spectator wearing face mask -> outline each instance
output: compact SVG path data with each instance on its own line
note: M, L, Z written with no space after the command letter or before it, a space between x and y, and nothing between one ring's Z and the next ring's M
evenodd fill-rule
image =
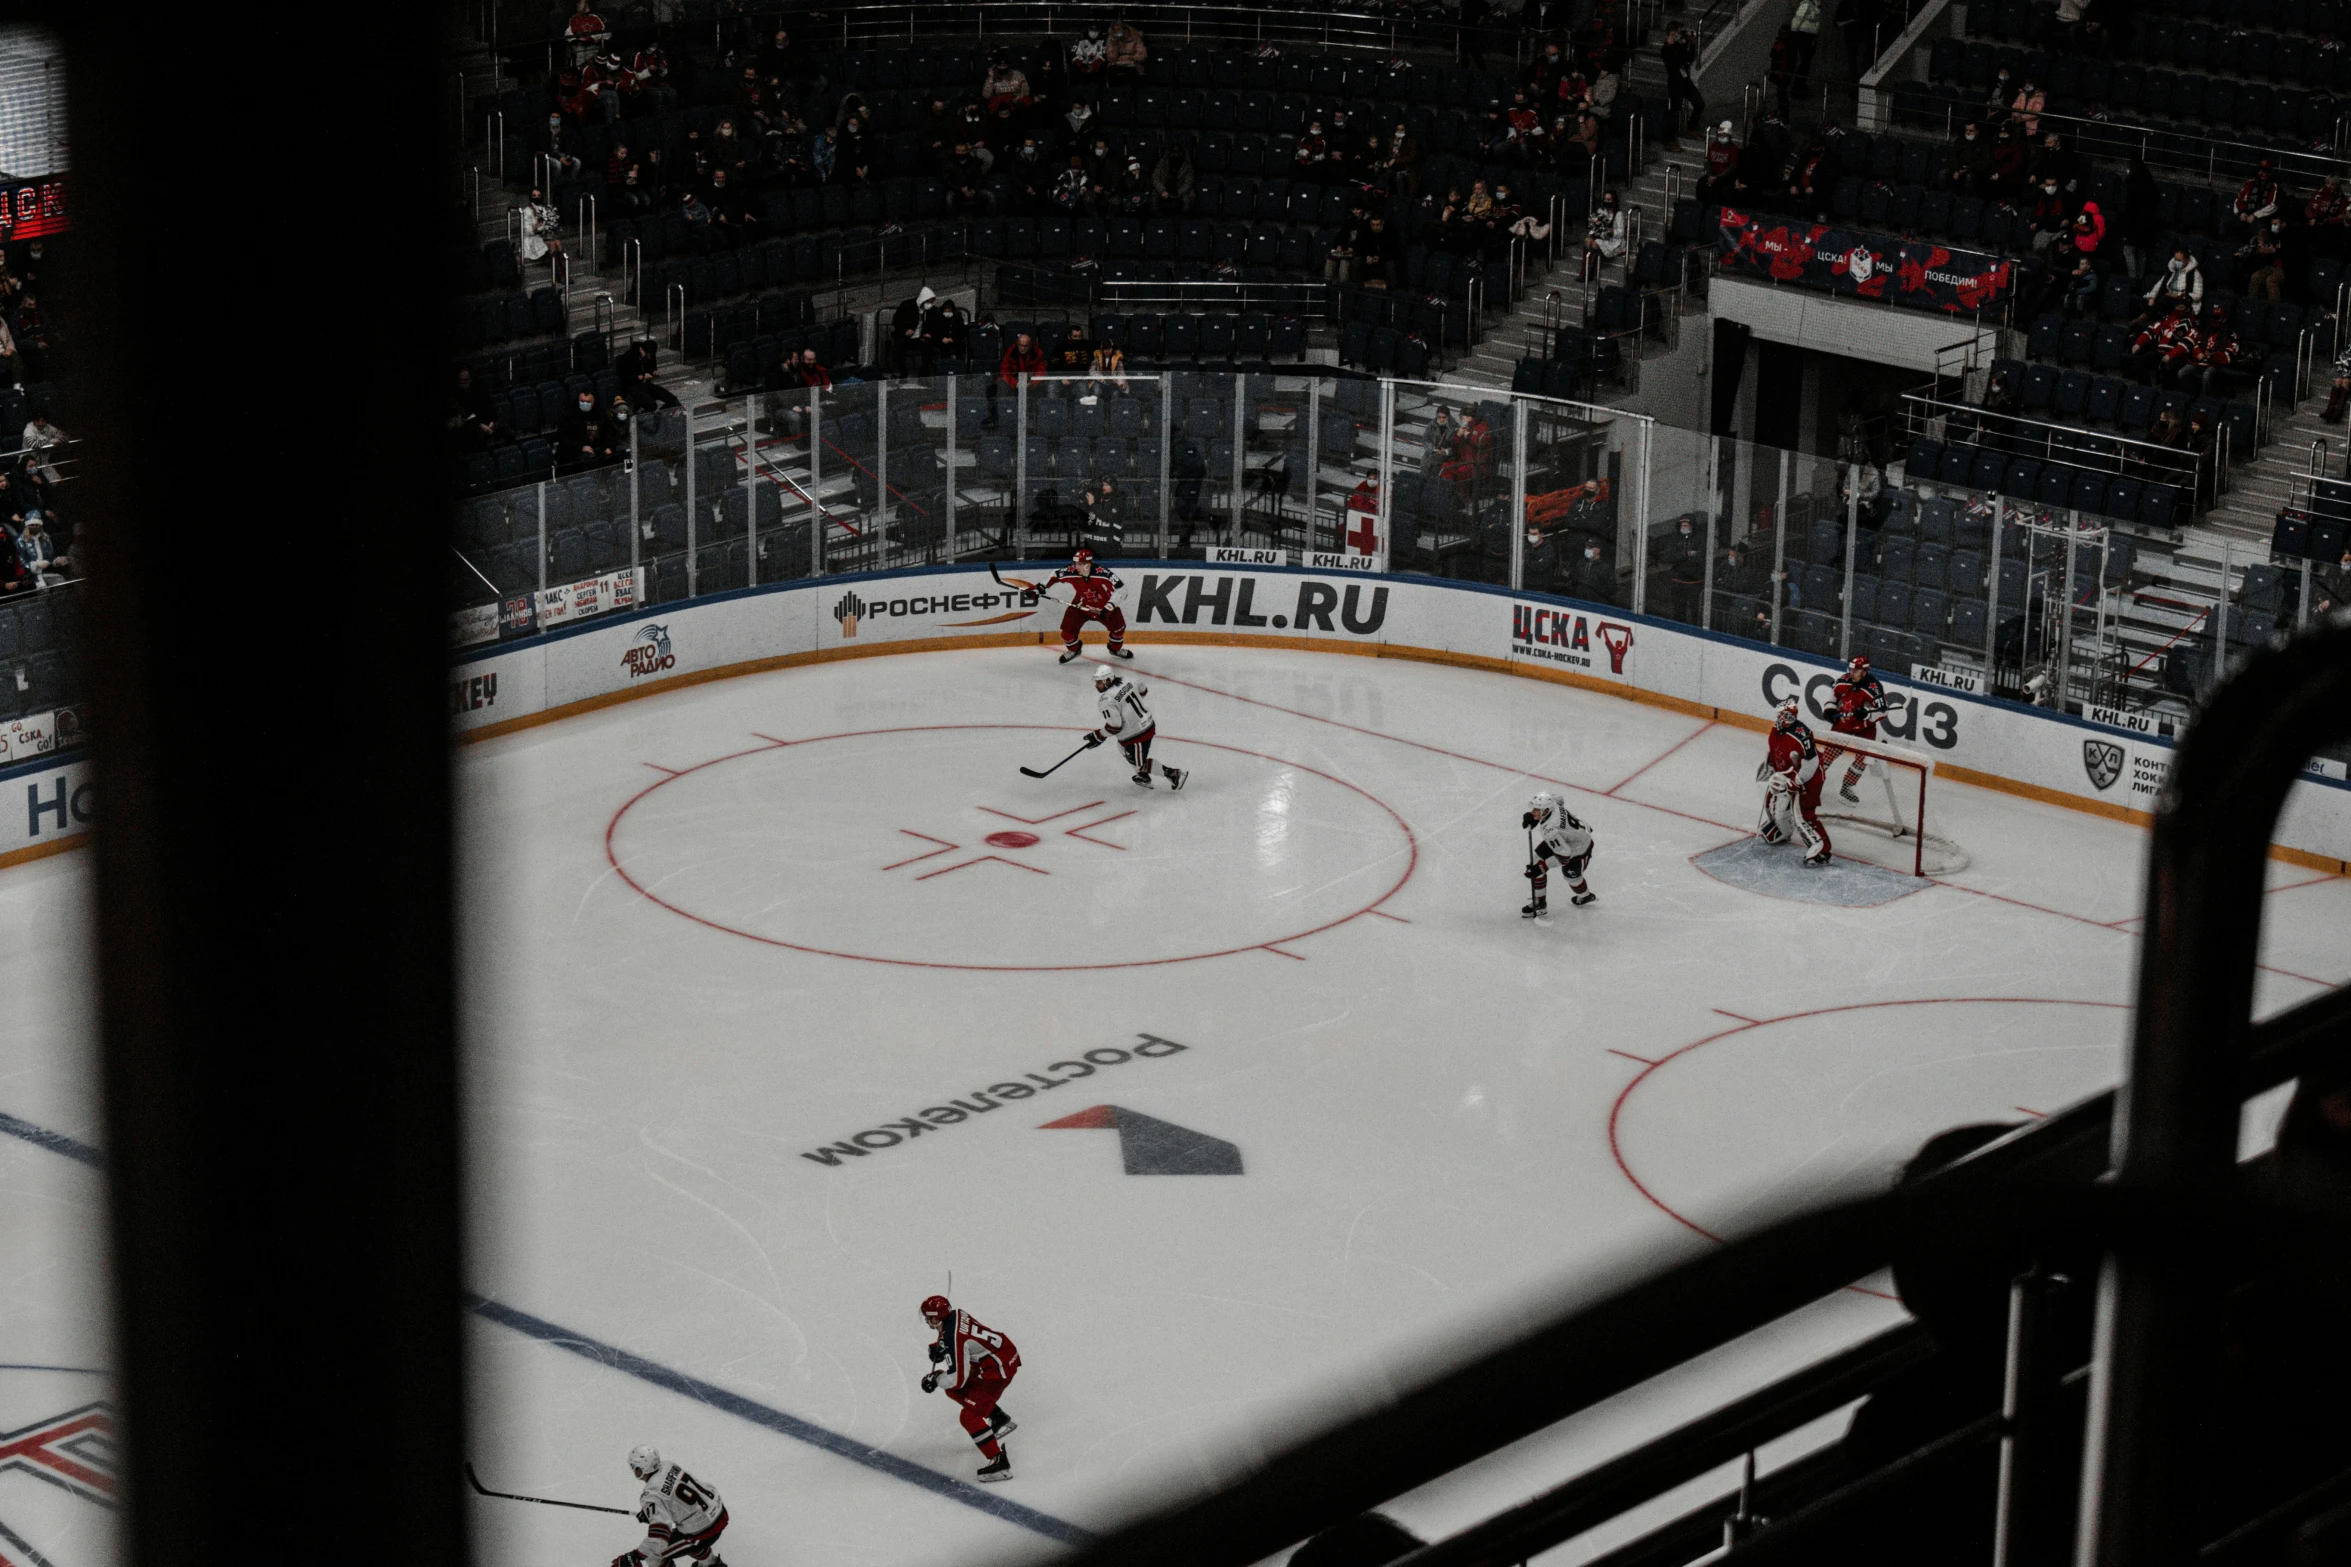
M2047 255L2051 248L2068 237L2074 212L2072 200L2063 191L2053 175L2043 179L2037 188L2029 220L2032 247L2036 254Z
M1597 539L1586 539L1574 567L1573 576L1573 596L1592 603L1612 605L1616 602L1617 584L1615 569L1602 559L1601 545Z
M1980 195L1992 166L1990 141L1984 136L1979 122L1968 121L1953 145L1950 160L1950 177L1953 188L1959 194Z
M57 552L54 542L48 535L43 517L36 511L28 516L16 546L17 553L27 571L32 574L39 586L48 586L50 577L71 572L71 560Z
M610 461L615 454L612 439L594 393L582 390L559 423L556 445L559 470L575 472Z
M1671 618L1685 624L1697 624L1701 617L1706 559L1705 541L1689 516L1677 520L1674 531L1665 544L1665 567L1671 595Z

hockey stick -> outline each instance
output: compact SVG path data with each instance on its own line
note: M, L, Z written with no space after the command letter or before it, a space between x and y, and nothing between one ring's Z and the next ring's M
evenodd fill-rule
M1021 773L1031 778L1040 779L1047 777L1085 750L1092 749L1093 745L1083 744L1047 769L1040 771L1024 766L1018 768Z
M465 1466L466 1476L476 1492L485 1496L534 1503L631 1516L636 1516L629 1509L501 1492L485 1487L469 1461Z

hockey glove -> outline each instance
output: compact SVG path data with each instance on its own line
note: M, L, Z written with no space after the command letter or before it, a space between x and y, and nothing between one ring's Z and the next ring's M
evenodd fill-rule
M936 1392L941 1375L935 1371L924 1376L921 1380L922 1391L927 1394Z
M1093 731L1088 734L1085 739L1086 748L1095 748L1104 743L1105 736L1099 731Z
M1773 769L1771 763L1767 760L1758 764L1755 776L1757 783L1768 782L1773 775Z
M1531 829L1539 824L1535 812L1529 811L1522 816L1522 829Z
M928 1347L928 1355L930 1360L934 1365L942 1363L947 1359L948 1350L943 1344L934 1343Z
M1542 862L1539 860L1527 865L1524 870L1524 874L1530 881L1544 879L1544 867Z
M633 1550L623 1553L615 1558L610 1567L643 1567L642 1559L638 1552Z

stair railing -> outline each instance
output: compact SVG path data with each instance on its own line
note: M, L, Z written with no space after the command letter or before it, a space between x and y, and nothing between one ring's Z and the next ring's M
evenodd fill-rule
M665 289L664 306L665 321L664 336L673 352L682 353L682 329L685 312L685 285L674 281Z

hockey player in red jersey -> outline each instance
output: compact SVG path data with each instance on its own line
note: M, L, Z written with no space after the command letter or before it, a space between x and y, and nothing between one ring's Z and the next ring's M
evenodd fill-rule
M1888 698L1866 655L1856 655L1832 688L1838 711L1831 732L1854 735L1871 740L1878 738L1878 722L1887 712ZM1839 786L1838 794L1846 803L1859 804L1858 784L1872 765L1872 757L1854 749ZM1887 794L1889 808L1898 824L1901 820L1890 771L1882 761L1875 764ZM1828 761L1832 763L1838 750L1833 741L1828 744Z
M976 1473L981 1482L1000 1482L1013 1477L1003 1440L1017 1428L998 1401L1020 1366L1019 1352L1010 1339L957 1309L943 1296L933 1295L922 1301L921 1316L937 1336L927 1350L935 1368L922 1379L923 1392L937 1391L944 1381L947 1394L961 1406L959 1421L987 1461Z
M1111 602L1115 594L1123 590L1123 583L1105 568L1097 567L1090 549L1078 548L1069 566L1055 573L1044 586L1068 586L1073 596L1062 622L1061 631L1065 649L1059 661L1065 664L1078 658L1082 652L1079 632L1088 620L1100 621L1108 633L1108 652L1122 660L1134 657L1123 645L1126 626L1123 612Z
M1816 868L1828 864L1833 846L1817 814L1824 774L1820 755L1810 728L1802 722L1798 700L1792 697L1781 705L1769 739L1767 759L1758 770L1758 779L1768 785L1757 832L1767 843L1781 843L1800 836L1806 847L1803 864Z

